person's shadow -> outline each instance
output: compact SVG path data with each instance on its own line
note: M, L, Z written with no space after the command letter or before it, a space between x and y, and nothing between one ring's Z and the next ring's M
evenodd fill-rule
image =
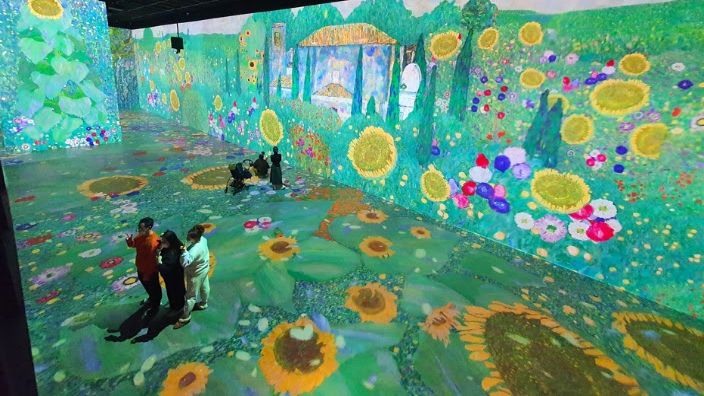
M108 329L108 333L120 333L118 334L112 334L105 337L105 341L116 342L122 342L132 338L131 343L147 342L157 337L166 327L175 323L178 319L181 313L180 311L175 311L159 307L155 308L151 308L146 305L141 305L139 309L124 320L117 329ZM136 337L144 328L148 329L146 334Z

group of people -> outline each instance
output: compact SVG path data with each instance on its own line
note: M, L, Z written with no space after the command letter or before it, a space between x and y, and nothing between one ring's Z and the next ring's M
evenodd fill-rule
M195 310L204 310L208 308L209 286L208 273L210 269L210 263L208 243L204 236L205 228L199 224L188 230L186 244L181 241L175 232L168 230L159 237L153 230L154 220L148 217L139 220L137 235L127 235L126 242L128 246L136 249L136 262L138 277L148 296L143 302L149 310L158 309L161 305L162 291L159 279L160 274L164 281L170 310L180 316L173 329L178 329L188 324L191 320L191 313Z
M281 163L282 157L278 150L278 147L273 147L273 154L268 158L272 161L270 166L265 156L265 152L261 152L256 160L252 164L252 172L244 168L242 163L233 164L229 167L233 181L232 186L236 192L245 187L245 181L255 175L261 179L270 178L270 182L276 190L281 189L283 185Z

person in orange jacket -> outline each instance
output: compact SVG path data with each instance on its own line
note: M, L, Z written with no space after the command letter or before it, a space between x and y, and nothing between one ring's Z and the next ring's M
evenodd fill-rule
M152 229L154 225L154 220L148 217L140 219L136 238L131 234L127 236L126 241L128 247L136 249L136 265L139 279L148 294L148 298L143 303L149 304L151 309L160 307L162 292L159 281L158 266L158 248L160 244L160 239Z

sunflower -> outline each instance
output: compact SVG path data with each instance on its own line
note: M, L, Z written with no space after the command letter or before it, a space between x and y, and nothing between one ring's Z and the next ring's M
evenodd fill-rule
M478 39L478 46L480 49L487 50L493 49L497 43L499 39L499 31L496 29L491 27L484 30L481 34Z
M212 370L205 363L194 362L190 362L179 365L175 368L169 370L166 378L163 383L163 388L159 395L164 396L169 396L173 395L184 396L196 395L202 393L205 389L208 381L208 377Z
M456 327L459 325L455 318L458 316L459 312L452 303L449 303L442 307L434 309L426 318L425 322L419 324L420 327L434 339L441 341L447 346L449 343L449 337L451 329Z
M373 257L384 258L392 256L395 252L389 248L392 246L392 242L385 238L378 236L371 236L364 239L359 245L359 247L363 253L364 253L368 256Z
M154 81L153 80L149 80L149 83L150 91L152 91L152 92L156 90L156 85Z
M263 139L272 146L276 145L283 139L283 127L276 113L272 109L267 109L260 115L260 127Z
M228 166L221 166L217 167L210 167L193 173L180 180L185 184L190 185L192 189L201 190L216 190L225 188L230 177Z
M638 110L647 104L649 100L650 87L641 81L637 80L607 80L598 85L590 94L590 100L592 107L600 113L604 115L617 117L629 114Z
M449 58L456 54L459 50L461 42L459 33L454 31L448 31L443 33L437 34L432 37L429 49L433 56L434 57L439 60L444 60Z
M181 70L185 70L186 66L185 58L181 57L178 61L178 65Z
M635 154L650 159L658 159L661 153L662 146L668 135L668 129L666 124L662 123L654 123L652 124L646 124L639 127L631 134L630 139L631 146Z
M248 66L250 70L256 70L257 68L257 62L255 60L251 60L248 62Z
M168 103L167 101L167 97L166 93L162 93L161 98L162 104L166 105Z
M64 10L59 0L28 0L27 3L32 14L41 19L61 19Z
M374 282L361 286L351 286L347 291L347 298L344 306L358 313L362 322L371 322L384 324L389 323L397 316L396 295L388 291L385 287L378 283Z
M294 323L282 323L275 327L262 341L262 349L259 361L259 366L266 381L273 386L276 393L282 393L287 392L292 396L313 391L338 369L336 358L337 349L333 335L322 331L309 319L302 317Z
M560 213L572 213L577 211L584 207L590 200L591 196L589 187L581 177L568 173L561 173L552 169L544 169L536 172L531 183L531 192L536 201L549 210Z
M184 76L186 84L191 84L192 82L192 76L190 72L185 72L185 74Z
M635 352L638 356L653 366L658 373L684 386L690 387L699 393L704 393L704 372L701 365L691 365L687 362L700 361L704 358L701 347L704 343L704 333L701 331L652 313L619 312L613 314L614 320L612 327L624 335L623 343L624 347ZM658 337L656 338L650 337L653 333Z
M623 394L634 395L643 393L636 379L624 374L620 366L589 342L563 327L551 317L520 304L509 305L495 301L486 308L475 306L467 306L463 324L457 327L469 353L469 360L483 363L490 373L481 383L485 392L494 395L527 394L543 393L548 394L593 394L597 389L604 394ZM568 377L560 376L566 371L580 374Z
M217 261L216 258L212 252L209 252L209 265L208 278L212 278L214 272L217 265Z
M172 89L170 92L170 102L172 110L175 112L179 111L180 107L180 101L178 96L175 90Z
M527 68L520 74L519 80L522 86L527 89L535 89L540 87L544 82L546 77L542 72L534 68Z
M433 165L430 165L428 170L421 176L420 184L422 193L430 200L436 202L441 202L447 200L451 192L450 186L441 172L436 169Z
M588 116L580 114L572 114L563 121L560 132L563 141L569 144L582 144L588 141L593 137L594 131L594 122L592 118Z
M524 45L529 46L533 46L541 43L543 39L543 33L542 28L540 24L536 22L528 22L521 27L518 34L520 40Z
M272 238L260 244L258 249L261 255L275 261L282 261L287 260L296 254L300 253L300 249L296 244L296 238L286 237L281 235L274 238Z
M644 55L640 53L634 53L623 56L619 63L619 69L625 74L632 76L637 76L643 74L649 70L650 70L650 63Z
M139 191L148 185L148 181L145 177L138 176L116 175L106 177L88 180L78 186L78 191L83 195L90 198L98 197L107 195L118 196L130 194Z
M222 109L223 103L221 98L220 95L216 95L216 96L213 102L213 105L216 111L220 111Z
M347 156L354 168L361 177L368 179L373 179L387 176L396 166L397 156L397 151L393 137L381 128L371 126L364 129L358 137L350 142Z
M383 211L379 210L369 209L370 210L364 209L357 212L357 216L359 220L365 223L376 224L382 223L389 217Z
M418 226L419 227L411 227L410 229L410 233L415 237L418 239L430 239L432 235L430 231L427 228Z

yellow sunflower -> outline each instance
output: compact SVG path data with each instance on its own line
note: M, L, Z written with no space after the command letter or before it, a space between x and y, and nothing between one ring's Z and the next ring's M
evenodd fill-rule
M566 214L576 212L585 206L591 200L590 190L588 186L581 177L568 173L561 173L553 169L544 169L536 172L531 183L531 192L536 201L546 208L552 211Z
M260 117L260 127L262 136L265 141L272 146L276 146L283 138L283 127L276 113L272 109L268 109L263 111Z
M146 178L139 176L115 175L95 179L87 180L78 186L78 191L83 195L90 198L113 195L125 195L139 191L148 185L148 181Z
M281 235L274 238L272 238L260 244L258 250L261 255L270 259L273 261L283 261L287 260L296 254L300 253L300 249L296 244L296 238L288 237Z
M417 227L411 227L410 229L410 233L415 237L418 239L427 239L431 238L432 234L431 233L428 229L424 227L419 226Z
M493 49L497 43L499 39L499 31L495 28L490 27L484 30L481 34L478 39L478 46L480 49L487 50Z
M540 71L534 68L527 68L520 74L519 80L522 86L527 89L535 89L540 87L544 82L546 78L544 74Z
M434 339L443 342L446 347L449 343L449 337L451 329L457 327L458 325L456 318L459 314L459 312L452 303L449 303L442 307L434 309L426 318L425 322L419 324L420 327Z
M588 116L580 114L575 114L569 116L563 121L560 132L563 141L569 144L582 144L588 141L593 137L594 131L594 122L592 118Z
M625 74L632 76L638 76L650 70L650 63L647 59L646 56L640 53L633 53L624 56L619 63L619 69Z
M178 61L178 66L182 71L185 70L186 66L185 58L183 57L181 57Z
M625 374L617 363L589 342L563 327L551 317L520 304L510 305L495 301L486 308L467 305L463 323L457 327L469 353L469 360L483 363L490 372L480 383L486 393L493 395L501 395L541 393L554 394L560 389L571 389L574 394L588 394L599 388L605 394L620 394L637 395L643 393L636 379ZM565 380L555 375L565 371L565 364L580 375ZM525 359L528 364L519 368L513 364L518 359ZM530 381L522 381L523 375L536 374Z
M334 336L317 328L311 320L303 317L292 323L282 323L275 327L262 341L262 349L259 361L259 366L266 381L273 386L276 393L288 392L291 396L295 396L315 390L328 377L338 369L336 358L337 349Z
M41 19L61 19L64 10L59 0L28 0L27 3L32 14Z
M454 31L449 31L432 36L429 49L433 56L434 57L439 60L444 60L449 58L456 54L459 51L461 42L459 33Z
M592 107L600 113L604 115L617 117L629 114L638 110L647 104L649 100L650 87L641 81L637 80L608 80L599 84L590 94L590 100Z
M397 315L397 308L396 304L397 296L375 281L362 286L351 286L347 291L347 298L344 305L351 310L358 313L362 322L371 322L383 324L390 323Z
M364 129L358 137L350 142L347 156L354 168L361 177L369 179L374 179L386 176L393 170L396 165L397 157L397 152L393 137L381 128L371 126Z
M528 22L521 27L518 35L520 40L524 45L529 46L533 46L541 43L543 39L543 33L542 28L540 24L536 22Z
M217 167L210 167L193 173L180 180L185 184L190 185L192 189L201 190L216 190L225 188L230 177L228 166L221 166Z
M152 92L156 90L156 85L154 81L152 80L150 80L149 83L150 91L152 91Z
M364 209L357 212L357 216L359 220L365 223L376 224L382 223L389 217L383 211L379 210L369 209L370 210Z
M630 140L631 146L635 154L650 159L658 159L661 153L662 146L667 138L668 136L668 128L666 124L662 123L655 123L651 124L646 124L639 127L631 134Z
M208 377L212 370L205 364L197 362L190 362L179 365L175 368L169 370L166 378L163 383L163 388L160 393L160 396L187 396L196 395L202 393L205 389L208 381Z
M220 111L222 109L223 105L222 99L221 99L220 95L216 95L216 96L213 102L213 105L216 111Z
M451 191L449 183L446 180L443 174L432 165L430 165L428 170L421 176L420 184L422 193L430 200L436 202L441 202L447 200Z
M185 72L185 74L184 76L186 84L191 84L192 82L192 76L190 72Z
M389 248L392 246L392 242L385 238L378 236L371 236L364 239L359 245L360 250L368 256L373 257L385 258L391 256L396 253Z
M172 110L175 112L179 111L180 107L180 101L178 96L175 90L172 89L170 92L170 102Z

